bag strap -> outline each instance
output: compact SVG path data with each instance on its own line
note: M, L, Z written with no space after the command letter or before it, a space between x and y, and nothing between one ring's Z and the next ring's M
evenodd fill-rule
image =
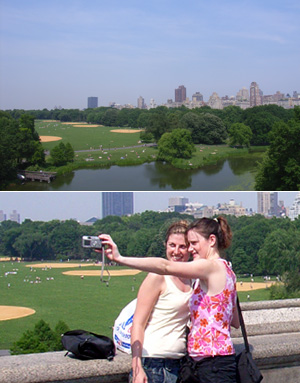
M247 352L250 352L250 349L247 337L247 334L245 325L241 309L238 296L237 297L237 303L236 301L238 312L240 325L241 325L242 334L244 339L245 348Z

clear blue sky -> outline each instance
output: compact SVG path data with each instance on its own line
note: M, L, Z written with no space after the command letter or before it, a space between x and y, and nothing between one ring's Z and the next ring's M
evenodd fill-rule
M58 219L63 220L73 218L81 221L85 221L94 216L102 218L102 199L101 192L0 192L0 209L6 213L8 218L12 210L17 210L21 217L21 221L27 218L34 220L48 221L54 219ZM151 210L157 211L166 209L168 206L169 197L182 196L189 198L190 202L199 202L210 206L219 203L229 202L233 198L238 205L242 202L243 206L257 211L257 192L186 192L134 192L134 209L136 213ZM286 206L292 206L298 192L278 192L279 200L283 200Z
M186 85L188 98L196 91L202 92L206 101L215 90L220 96L235 95L243 86L249 88L251 82L256 81L265 94L273 94L278 90L284 93L300 92L299 64L300 60L299 37L300 33L300 0L185 0L153 0L149 1L123 0L0 0L0 109L11 109L15 108L32 109L53 108L58 105L67 108L86 108L88 96L98 96L100 105L108 106L109 102L137 104L137 99L141 94L147 103L153 98L160 104L170 98L174 98L174 89L181 85Z

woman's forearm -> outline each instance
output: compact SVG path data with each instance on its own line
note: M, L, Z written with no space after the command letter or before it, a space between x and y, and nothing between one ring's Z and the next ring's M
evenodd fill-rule
M120 256L117 262L125 266L126 266L138 269L146 272L150 272L158 274L165 275L169 273L170 272L169 268L169 264L170 262L162 258L157 258L151 257L147 258L129 257Z

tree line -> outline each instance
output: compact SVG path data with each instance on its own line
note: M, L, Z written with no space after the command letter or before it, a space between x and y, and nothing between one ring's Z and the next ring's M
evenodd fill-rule
M165 233L171 222L181 219L193 220L193 216L176 213L163 213L147 211L140 214L135 214L129 217L109 216L98 220L91 226L81 225L75 220L60 221L56 220L45 222L26 220L21 224L11 221L2 221L0 227L0 255L16 258L20 257L26 261L49 260L96 259L99 255L89 249L81 248L81 237L85 235L97 235L101 233L108 233L114 238L122 254L139 257L150 256L165 257L164 240ZM282 275L286 272L293 270L300 270L300 219L292 221L288 218L276 218L268 219L261 215L239 217L226 216L233 231L233 239L231 247L225 253L226 258L231 261L237 274L272 275Z
M15 119L19 119L24 113L29 114L36 119L57 120L64 122L85 122L110 126L114 126L137 128L145 128L145 139L153 139L157 142L164 133L173 131L175 129L187 129L191 131L194 143L211 144L218 144L224 142L228 135L229 130L233 124L242 124L251 128L252 134L250 145L268 145L270 141L268 135L275 123L281 121L286 122L295 116L292 109L285 109L276 105L263 105L244 110L236 106L229 106L221 110L211 108L207 106L190 110L184 106L177 108L169 108L162 106L148 110L140 109L129 109L125 108L120 110L110 107L103 107L81 110L77 109L31 110L26 111L22 110L10 110L6 111Z
M0 111L0 185L5 184L8 180L16 178L18 170L30 169L31 170L39 170L47 166L46 162L44 149L39 137L39 135L35 129L35 117L29 114L20 114L16 120L13 115L7 112ZM72 147L70 143L60 143L50 151L51 159L49 164L55 166L61 166L73 160L75 155Z
M191 158L195 150L195 144L217 145L226 143L235 146L268 146L267 153L259 166L255 181L255 190L300 190L300 153L299 148L300 126L300 106L288 110L276 105L264 105L243 110L235 106L230 106L220 110L204 107L191 110L183 106L179 108L158 107L150 110L136 109L124 109L120 110L103 107L83 110L57 110L27 111L30 115L18 110L0 112L0 133L3 138L0 145L0 181L7 178L9 172L25 161L29 165L41 166L45 159L41 144L34 129L34 119L59 119L63 121L84 121L111 126L142 128L141 140L145 142L158 142L158 153L157 160L173 163L174 159L180 158L187 159ZM53 159L53 165L60 166L74 158L74 152L72 147L65 147L61 144L51 155Z

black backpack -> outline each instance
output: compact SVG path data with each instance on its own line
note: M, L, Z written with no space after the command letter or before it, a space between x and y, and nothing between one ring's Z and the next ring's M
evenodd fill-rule
M110 361L114 359L115 353L115 346L113 340L106 336L100 335L83 330L71 330L73 331L68 331L63 334L61 339L64 347L68 352L64 355L67 355L69 351L76 357L83 360L90 359L107 359Z

